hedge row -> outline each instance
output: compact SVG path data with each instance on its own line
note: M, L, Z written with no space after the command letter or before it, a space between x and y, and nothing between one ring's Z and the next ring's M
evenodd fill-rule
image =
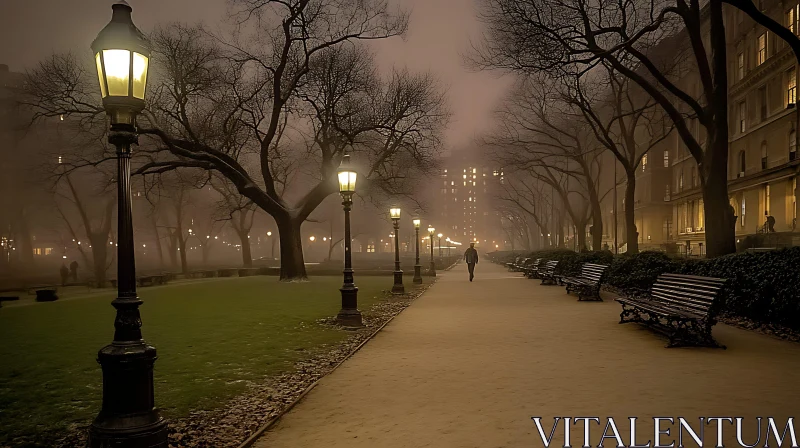
M721 297L723 301L723 310L726 314L748 318L759 322L780 324L800 331L800 285L794 282L800 281L800 246L771 252L741 253L705 260L697 260L671 257L661 252L645 252L635 255L614 255L607 251L579 253L564 250L533 252L524 256L560 261L558 272L568 275L577 274L583 262L610 264L605 283L627 295L645 295L659 275L668 272L724 278L728 280L726 288ZM503 258L512 262L516 255L508 254Z

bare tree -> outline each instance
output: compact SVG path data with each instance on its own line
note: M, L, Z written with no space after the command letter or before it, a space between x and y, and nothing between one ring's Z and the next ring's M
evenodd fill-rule
M488 38L477 51L473 62L482 67L504 69L526 73L536 73L558 70L577 74L588 73L599 63L608 64L615 72L631 81L654 100L672 122L676 131L698 164L705 206L707 254L712 257L735 252L735 216L728 202L727 183L728 144L726 46L721 0L711 0L701 8L700 0L660 0L591 4L577 0L484 0L483 20L489 25ZM670 76L671 68L682 63L690 65L699 79L699 96L695 96L693 88L683 88L678 78ZM692 132L691 122L695 117L703 127L707 138L705 144Z
M211 183L214 189L219 193L220 197L215 214L218 220L229 222L240 241L243 267L248 268L253 267L250 240L250 232L252 228L256 212L256 205L249 199L240 195L233 189L231 184L225 179L215 178Z
M97 287L104 287L107 277L107 271L113 262L114 247L112 237L113 212L117 203L113 197L100 201L95 201L89 198L98 194L81 194L70 176L65 174L54 188L57 196L56 207L66 226L86 267L92 266L92 271ZM77 222L70 211L61 204L65 202L71 204L78 217ZM91 257L86 253L91 251Z
M397 191L409 183L409 167L428 166L438 142L438 136L446 116L443 96L432 78L395 71L389 79L363 84L358 79L365 59L340 50L364 40L381 39L402 34L407 26L407 14L390 12L387 0L235 0L240 22L233 35L225 39L177 24L154 33L155 58L149 107L139 131L150 138L141 149L137 174L156 175L178 169L194 168L221 173L234 187L236 191L275 219L280 236L282 279L306 278L299 226L323 199L336 191L334 173L346 147L351 148L363 170L364 185ZM64 76L45 76L44 91L33 103L40 115L68 113L90 116L99 112L97 100L84 92L86 73L69 64L42 64L29 78L56 72ZM296 179L308 184L309 179L316 179L311 188L298 190ZM310 119L314 137L308 140L302 136ZM325 107L321 114L314 108L315 104ZM323 87L325 96L315 96Z

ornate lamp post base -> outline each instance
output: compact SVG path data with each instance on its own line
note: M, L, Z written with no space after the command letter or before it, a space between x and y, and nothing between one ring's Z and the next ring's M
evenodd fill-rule
M403 282L403 270L394 271L394 283L391 292L397 295L404 294L405 290Z
M417 264L414 267L414 272L413 283L416 284L422 284L423 280L421 274L421 265Z
M358 288L352 285L344 285L340 290L342 298L342 303L348 305L342 307L336 318L337 322L344 327L355 328L359 328L363 327L362 315L360 311L356 308Z
M153 374L153 366L157 357L155 348L141 341L132 343L113 343L100 350L97 357L103 372L103 408L90 427L90 448L104 448L108 447L121 448L168 448L167 424L154 407Z

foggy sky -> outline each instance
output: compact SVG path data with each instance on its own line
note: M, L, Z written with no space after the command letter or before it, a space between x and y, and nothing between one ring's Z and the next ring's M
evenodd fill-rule
M469 50L470 37L474 40L480 38L480 26L475 17L475 0L393 0L413 12L406 41L397 38L375 44L378 62L385 68L406 66L412 71L429 70L436 75L447 90L453 117L446 134L446 148L457 150L468 147L473 138L491 127L491 111L498 103L510 83L510 79L499 79L496 74L471 72L462 65L461 54ZM89 52L89 44L110 18L112 0L0 0L0 64L9 64L11 71L23 71L51 53L70 50ZM159 23L178 21L189 23L201 22L213 28L225 18L227 8L225 0L128 0L134 10L134 22L146 32Z

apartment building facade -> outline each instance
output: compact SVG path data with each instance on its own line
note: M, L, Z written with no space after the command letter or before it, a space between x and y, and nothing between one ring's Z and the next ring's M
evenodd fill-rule
M449 238L465 245L473 241L489 250L503 248L505 244L499 214L492 205L493 198L496 197L497 189L504 181L504 174L502 168L493 167L489 162L465 153L455 153L441 162L437 200L433 202L430 222L437 228L437 233L442 233L444 239Z

